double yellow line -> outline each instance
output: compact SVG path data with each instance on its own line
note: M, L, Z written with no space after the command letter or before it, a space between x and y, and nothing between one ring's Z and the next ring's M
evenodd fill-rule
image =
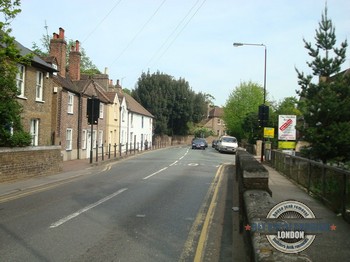
M218 197L218 193L223 176L221 174L224 167L225 166L221 165L220 166L208 191L204 201L191 228L189 235L185 243L183 251L179 261L188 261L189 256L194 250L194 245L195 240L198 236L200 225L203 223L202 229L200 233L193 261L197 262L202 261L204 255L209 233L210 228L211 224L215 211ZM211 196L211 200L207 212L205 212L207 202L208 202Z

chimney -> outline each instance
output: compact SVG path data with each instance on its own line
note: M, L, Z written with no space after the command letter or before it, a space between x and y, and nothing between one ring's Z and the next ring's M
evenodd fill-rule
M72 46L69 55L69 73L71 80L75 81L76 80L80 80L80 70L81 54L79 51L79 44L80 44L78 40L76 40L75 45L76 46Z
M59 29L59 34L55 33L53 33L53 39L50 40L50 56L54 56L57 60L59 73L62 77L65 77L66 61L66 49L67 44L64 38L64 29L60 28Z

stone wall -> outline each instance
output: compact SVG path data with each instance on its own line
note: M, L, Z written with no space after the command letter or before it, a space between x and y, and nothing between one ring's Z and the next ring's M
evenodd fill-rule
M239 218L240 220L239 227L245 241L249 255L251 261L311 261L306 255L296 254L290 254L279 252L270 244L265 235L258 232L254 232L250 230L243 230L244 226L253 224L264 220L271 209L276 203L272 198L272 193L268 186L268 172L262 164L256 160L254 156L243 150L238 150L236 161L236 180L238 181L239 189Z
M57 146L42 146L38 147L9 148L0 148L0 182L7 182L30 178L40 176L44 176L54 174L59 172L62 170L62 166L61 147Z

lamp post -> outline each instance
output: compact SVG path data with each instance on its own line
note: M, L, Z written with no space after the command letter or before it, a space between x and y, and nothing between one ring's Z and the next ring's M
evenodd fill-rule
M266 99L266 69L267 53L267 49L266 45L262 44L248 43L241 43L235 42L237 43L233 43L234 48L235 47L246 46L260 46L264 47L264 78L263 97L263 102L262 106L259 106L259 114L260 112L260 107L262 107L263 114L266 114L266 111L268 112L268 108L266 105L265 107ZM263 162L264 154L264 134L263 136L262 134L262 139L261 158L261 162ZM263 128L262 133L263 134L264 132L265 121L267 121L267 119L263 119L265 120L261 121L262 127ZM267 107L267 110L264 109ZM268 118L268 114L267 112L267 116Z

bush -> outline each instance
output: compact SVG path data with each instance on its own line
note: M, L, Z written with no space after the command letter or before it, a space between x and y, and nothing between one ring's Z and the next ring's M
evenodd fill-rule
M17 131L16 133L15 131L9 140L9 146L13 147L17 146L19 147L23 147L31 145L32 140L32 136L28 132L22 131Z

